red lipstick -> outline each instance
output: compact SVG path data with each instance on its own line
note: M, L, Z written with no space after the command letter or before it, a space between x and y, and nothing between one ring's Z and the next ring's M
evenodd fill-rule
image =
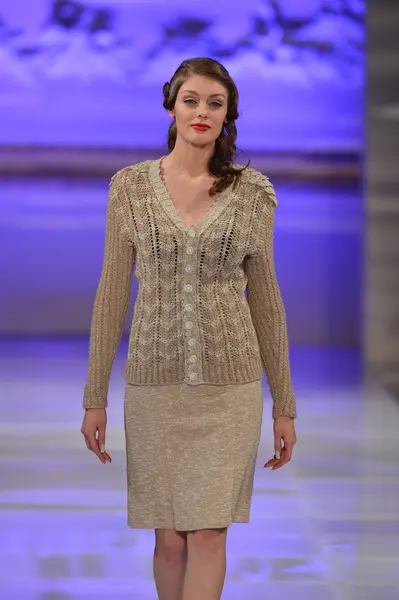
M193 128L199 131L205 131L209 129L210 127L208 125L202 124L193 124L192 127Z

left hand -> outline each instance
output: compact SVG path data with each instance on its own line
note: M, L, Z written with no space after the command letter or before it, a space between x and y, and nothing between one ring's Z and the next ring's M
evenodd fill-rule
M271 471L280 468L291 460L293 447L297 440L295 430L294 419L287 416L280 416L275 419L273 428L274 430L274 443L275 453L274 457L267 462L264 466L265 468L272 467Z

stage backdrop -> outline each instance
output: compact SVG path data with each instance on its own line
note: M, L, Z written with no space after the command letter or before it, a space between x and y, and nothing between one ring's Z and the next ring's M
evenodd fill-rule
M237 82L241 95L240 148L252 150L359 150L362 145L362 110L364 21L365 0L219 0L200 5L182 0L5 0L0 7L0 144L97 146L160 147L164 142L168 118L162 107L161 88L183 59L193 56L211 56L223 62Z

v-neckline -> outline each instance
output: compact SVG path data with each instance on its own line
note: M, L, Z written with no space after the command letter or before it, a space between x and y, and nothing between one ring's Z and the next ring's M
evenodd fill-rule
M230 202L234 193L231 185L221 192L218 195L202 217L196 220L194 224L190 225L185 221L179 212L173 201L168 188L161 174L161 166L164 156L151 162L149 170L150 180L158 199L171 220L182 230L186 233L190 230L194 230L199 234L203 232L220 215Z

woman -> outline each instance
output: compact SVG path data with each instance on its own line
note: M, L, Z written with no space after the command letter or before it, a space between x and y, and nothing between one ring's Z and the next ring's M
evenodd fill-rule
M164 105L172 119L169 131L169 155L158 160L146 161L121 170L112 178L109 195L103 268L95 302L91 331L89 370L84 397L85 414L82 429L87 445L104 464L111 460L105 449L106 410L109 378L128 304L133 264L139 285L131 332L126 368L125 421L128 491L128 524L134 528L155 529L154 576L160 600L217 600L221 596L226 570L226 533L231 522L249 522L254 473L262 422L262 375L265 370L273 399L275 455L265 466L276 470L289 461L296 438L294 424L296 411L290 373L285 314L274 270L273 241L275 194L268 178L250 168L234 166L238 93L234 83L223 65L206 57L184 61L164 88Z

